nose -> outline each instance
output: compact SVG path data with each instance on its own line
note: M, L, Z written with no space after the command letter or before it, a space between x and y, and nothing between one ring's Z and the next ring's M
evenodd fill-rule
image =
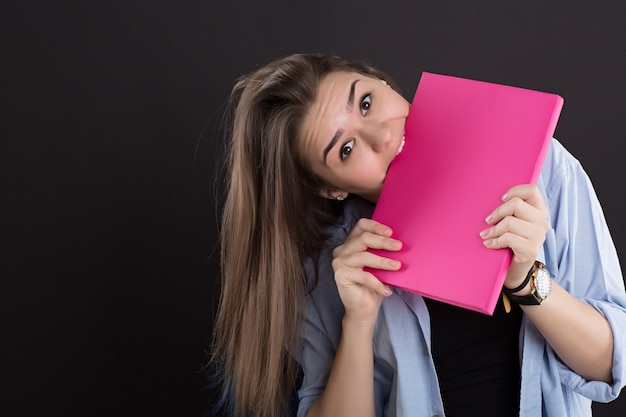
M368 143L375 152L384 152L392 141L391 133L388 127L382 123L373 122L371 123L365 123L362 127L361 135L363 140Z

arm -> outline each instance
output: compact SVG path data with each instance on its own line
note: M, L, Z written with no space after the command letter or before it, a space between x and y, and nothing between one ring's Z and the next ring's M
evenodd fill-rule
M522 306L522 308L564 363L581 376L588 380L594 380L612 383L613 348L613 334L608 322L596 309L578 300L553 281L551 295L539 306ZM524 292L530 293L530 289L525 289L520 295Z
M523 310L565 364L586 379L612 383L613 349L613 333L606 318L595 309L575 298L553 281L553 291L541 306L522 306ZM540 192L536 186L525 185L512 188L503 198L504 203L488 217L487 222L493 226L481 233L487 248L510 248L514 254L504 285L509 288L515 288L521 283L540 250L549 227L547 220L549 214ZM518 295L531 292L529 287L520 291Z
M391 295L391 291L370 273L363 271L364 267L392 270L400 268L399 262L378 256L365 251L369 248L385 249L395 251L401 248L401 243L391 238L391 232L389 228L369 219L361 219L355 226L344 243L333 251L333 267L337 286L345 311L342 323L342 332L339 344L326 386L323 392L314 402L307 415L308 417L323 416L375 416L374 389L374 365L372 341L378 313L383 297Z
M344 317L342 324L342 335L327 384L323 392L313 404L308 413L307 417L324 416L375 416L374 391L374 380L372 339L374 326L369 323L354 322Z

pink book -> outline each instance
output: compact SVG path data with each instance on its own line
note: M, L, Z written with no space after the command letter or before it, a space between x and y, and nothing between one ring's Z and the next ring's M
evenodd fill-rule
M391 227L395 237L403 242L403 249L396 254L375 250L371 251L398 259L404 264L399 271L371 270L375 275L386 284L454 305L492 315L499 297L511 258L510 249L492 250L484 247L479 233L488 227L483 219L502 203L501 196L513 185L537 182L564 100L557 95L508 86L423 72L406 122L404 150L392 163L372 218Z

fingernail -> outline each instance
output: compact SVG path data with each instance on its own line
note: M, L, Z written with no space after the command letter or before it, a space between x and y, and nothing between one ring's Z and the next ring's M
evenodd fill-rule
M505 201L506 201L508 197L508 193L506 193L502 196L502 200Z
M397 241L392 241L391 244L392 248L400 248L401 246L401 242Z
M483 241L484 246L488 247L492 247L491 246L493 242L493 240L492 239L488 239Z
M492 218L492 216L490 215L485 218L485 222L489 224Z
M400 266L400 262L396 260L390 260L389 263L390 266L394 268L396 268Z
M389 287L385 287L384 291L384 295L386 296L390 296L392 293L391 289Z
M486 238L487 237L489 233L489 229L488 229L481 231L479 234L482 238Z

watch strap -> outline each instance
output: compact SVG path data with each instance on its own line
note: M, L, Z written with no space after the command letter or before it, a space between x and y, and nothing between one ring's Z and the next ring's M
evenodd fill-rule
M536 269L536 262L538 262L539 261L535 261L529 270L524 280L518 287L511 289L510 289L505 286L503 288L504 292L509 296L524 289L528 284L532 276Z
M520 291L526 287L531 279L535 278L539 269L547 269L544 264L539 261L535 261L530 269L521 285L513 289L510 289L504 286L503 290L509 299L519 305L540 305L543 300L537 293L534 281L531 284L531 293L526 295L516 295L513 293Z
M523 296L518 296L510 294L507 294L511 301L512 301L519 305L540 305L543 300L538 297L535 290L531 293Z

